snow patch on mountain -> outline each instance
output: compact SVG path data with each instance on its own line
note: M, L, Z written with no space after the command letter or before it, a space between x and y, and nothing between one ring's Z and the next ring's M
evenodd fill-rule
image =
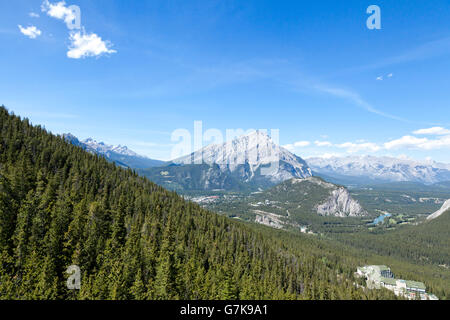
M107 156L108 156L112 153L134 157L144 158L148 158L147 157L138 155L138 154L124 146L119 145L117 146L112 145L108 145L103 142L98 142L91 138L89 138L80 142L87 146L92 150L93 150L97 153L103 154Z

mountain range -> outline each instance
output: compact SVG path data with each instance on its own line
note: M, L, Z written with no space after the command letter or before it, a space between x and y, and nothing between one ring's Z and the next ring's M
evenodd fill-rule
M275 144L270 137L264 132L258 130L246 135L240 136L231 141L207 146L190 154L168 162L152 159L138 154L125 146L114 146L99 142L91 138L81 141L71 134L63 134L64 138L73 144L81 147L91 153L99 154L121 166L136 169L145 176L167 188L181 192L194 190L203 191L219 190L252 191L269 188L277 184L293 178L306 178L314 175L319 176L330 182L345 185L359 185L407 182L431 185L447 186L450 180L450 164L439 163L432 161L419 161L389 157L361 156L337 157L325 158L315 157L304 160L286 149Z
M418 161L388 157L362 156L349 156L351 157L313 158L308 158L307 163L315 173L333 182L347 184L364 184L390 182L403 182L403 181L424 183L428 185L443 182L450 181L450 164L444 164L431 161Z
M93 154L98 154L105 157L108 161L114 162L120 166L136 169L146 168L164 165L164 161L155 160L138 154L125 146L117 145L119 146L108 145L103 142L98 142L91 138L81 141L76 137L70 133L68 134L63 134L64 139L72 144L80 147Z

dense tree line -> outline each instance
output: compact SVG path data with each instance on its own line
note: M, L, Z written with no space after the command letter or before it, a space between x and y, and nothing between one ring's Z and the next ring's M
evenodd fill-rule
M0 298L5 299L361 299L394 298L390 292L357 290L353 282L354 265L340 258L339 254L324 250L304 238L287 235L280 237L266 229L255 229L237 221L209 212L156 185L132 171L121 168L68 143L61 137L50 134L44 129L9 113L4 107L0 107ZM77 264L81 269L81 289L73 291L66 288L66 267Z
M450 265L450 212L447 212L437 219L430 221L426 221L420 224L404 226L395 230L389 230L381 229L371 232L360 232L337 237L348 243L365 249L369 249L383 255L402 257L420 264L425 264L430 263L438 265Z

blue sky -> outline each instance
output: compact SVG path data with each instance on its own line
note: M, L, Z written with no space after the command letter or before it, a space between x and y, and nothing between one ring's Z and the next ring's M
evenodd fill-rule
M370 154L399 156L450 162L450 6L447 0L421 1L221 1L157 1L103 0L69 1L16 0L0 2L0 71L0 104L56 133L70 132L82 139L89 137L111 144L126 145L137 152L158 159L169 159L173 145L170 134L179 127L193 131L193 121L202 120L204 129L216 128L225 133L225 129L280 129L280 143L301 156ZM373 3L381 8L381 30L368 30L366 8ZM69 5L78 5L81 11L81 29L69 29L65 21Z

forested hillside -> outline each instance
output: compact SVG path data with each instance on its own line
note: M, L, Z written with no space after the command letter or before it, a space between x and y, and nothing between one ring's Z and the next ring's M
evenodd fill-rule
M431 263L437 265L443 265L450 266L450 238L449 234L450 226L450 211L447 211L439 217L434 220L424 222L418 225L405 226L399 230L391 231L382 231L370 233L363 233L363 232L342 236L342 240L354 246L374 251L380 254L391 256L399 256L410 260L415 261L419 264L424 264Z
M156 185L132 171L121 168L64 141L62 137L52 135L42 128L9 113L5 108L0 107L0 298L5 299L252 299L358 299L393 298L392 293L385 291L364 292L354 286L352 276L355 265L299 236L277 237L275 231L254 229L243 224L207 211ZM82 273L80 291L71 291L66 288L66 268L70 265L79 265Z
M382 263L387 264L402 272L404 278L419 279L425 282L430 291L437 295L442 299L450 299L450 239L449 235L450 225L450 211L447 211L437 218L433 220L424 222L418 225L407 225L395 230L382 230L371 232L356 232L352 234L333 234L334 238L338 240L347 246L356 248L367 254L374 254L378 256L376 263Z

